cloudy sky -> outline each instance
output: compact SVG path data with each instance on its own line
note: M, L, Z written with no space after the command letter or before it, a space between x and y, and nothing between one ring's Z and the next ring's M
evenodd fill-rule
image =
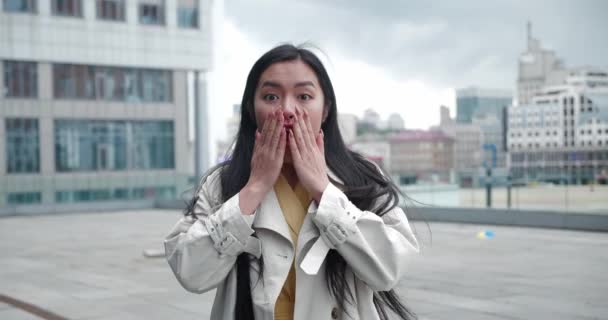
M472 85L491 88L515 89L518 56L526 47L526 21L532 21L533 36L539 39L545 48L555 50L568 66L590 65L608 67L608 1L540 1L430 1L381 0L303 0L297 1L275 0L256 1L246 0L225 0L222 19L218 28L220 51L217 62L218 83L217 98L226 107L221 116L227 116L231 105L240 101L246 76L251 66L260 55L277 44L285 42L295 43L310 42L323 51L322 56L336 89L339 111L360 116L366 108L374 108L384 117L393 112L401 113L407 128L425 128L438 123L438 105L448 105L455 112L455 89Z

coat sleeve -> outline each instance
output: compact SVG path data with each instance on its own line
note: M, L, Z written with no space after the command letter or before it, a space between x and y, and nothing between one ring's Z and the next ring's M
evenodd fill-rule
M199 218L187 217L181 218L165 238L164 243L166 259L180 284L187 290L196 293L203 293L216 287L226 278L236 261L237 256L243 252L248 252L257 256L261 253L261 245L258 239L252 236L254 231L251 227L253 220L253 216L245 216L240 212L238 193L223 204L213 207L213 194L219 194L219 175L211 175L197 193L197 200L193 211Z
M356 276L375 291L387 291L393 288L404 274L409 255L419 253L419 244L411 229L407 217L401 208L397 206L382 216L369 211L362 211L352 204L342 191L330 183L324 192L317 208L312 213L312 219L320 231L322 239L329 248L337 250L345 260Z

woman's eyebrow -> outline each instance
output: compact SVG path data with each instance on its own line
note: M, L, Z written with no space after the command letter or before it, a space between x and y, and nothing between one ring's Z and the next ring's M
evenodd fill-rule
M265 87L282 88L282 87L279 83L272 81L264 81L260 87ZM316 87L312 81L302 81L304 82L299 82L294 85L294 87L310 86L314 88Z
M315 86L313 82L311 81L306 81L302 82L299 82L294 85L294 87L306 86L310 86L314 88Z
M264 81L260 87L267 87L280 88L282 87L279 83L271 81Z

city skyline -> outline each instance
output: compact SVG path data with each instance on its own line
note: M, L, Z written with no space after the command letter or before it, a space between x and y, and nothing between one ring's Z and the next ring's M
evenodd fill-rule
M325 3L312 0L289 5L273 0L253 4L241 1L230 1L225 4L225 19L218 30L223 28L224 55L218 59L219 67L228 66L223 72L224 83L231 84L219 93L224 100L217 104L226 108L214 112L225 119L229 113L229 106L240 101L246 75L256 58L276 44L287 41L295 43L311 42L320 48L335 86L340 112L362 115L365 109L374 107L382 116L398 111L406 121L406 127L424 129L438 123L436 107L446 104L455 115L455 89L472 86L516 91L517 58L526 48L526 22L531 21L533 35L542 40L545 46L556 51L568 66L594 65L601 67L608 67L608 44L604 40L608 24L599 13L608 11L608 3L591 1L575 6L563 2L550 5L540 3L513 4L509 2L485 3L477 1L465 1L458 4L439 3L427 8L422 4L389 1L380 6L360 1ZM282 24L307 26L302 28L276 27ZM568 24L561 21L559 16L569 16ZM496 23L495 16L500 11L501 23ZM373 79L373 81L353 81L353 79ZM593 51L584 49L593 44ZM417 121L410 121L415 113Z

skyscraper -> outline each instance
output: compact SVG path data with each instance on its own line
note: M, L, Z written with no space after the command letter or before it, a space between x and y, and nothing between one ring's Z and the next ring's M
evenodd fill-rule
M563 61L557 57L554 51L542 48L540 41L532 36L532 27L530 22L527 23L527 46L526 51L521 54L518 61L518 78L517 82L518 98L518 104L527 104L531 102L532 97L536 95L545 86L563 84L567 75L567 71L564 66Z

